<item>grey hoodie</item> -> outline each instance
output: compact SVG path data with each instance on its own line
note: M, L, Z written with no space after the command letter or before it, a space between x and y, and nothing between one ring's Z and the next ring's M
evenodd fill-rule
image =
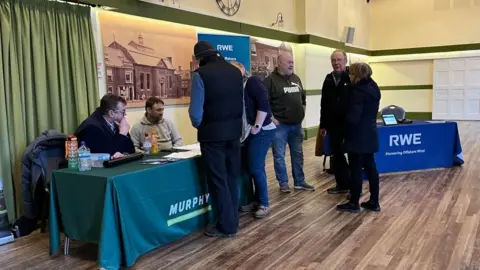
M183 145L182 139L173 123L169 120L164 118L157 123L152 123L148 120L146 116L144 115L140 122L133 126L130 132L131 138L137 151L143 150L143 145L145 138L145 133L150 134L153 129L157 132L159 139L159 149L169 149Z

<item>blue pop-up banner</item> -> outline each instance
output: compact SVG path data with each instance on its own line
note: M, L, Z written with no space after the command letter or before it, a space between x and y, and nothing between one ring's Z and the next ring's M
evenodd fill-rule
M250 72L251 59L250 58L250 37L246 36L229 35L209 34L204 34L198 33L198 41L207 41L228 61L236 61L242 63L245 67L248 72Z

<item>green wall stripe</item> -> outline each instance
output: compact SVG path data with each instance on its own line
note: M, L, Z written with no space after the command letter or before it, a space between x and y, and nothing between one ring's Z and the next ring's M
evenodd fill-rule
M201 27L257 37L302 44L311 44L333 48L339 48L351 53L361 54L371 56L382 56L395 55L416 54L442 52L462 51L471 50L480 50L480 43L451 45L427 47L410 48L377 50L369 50L350 46L338 41L308 34L295 34L264 27L247 24L216 17L196 13L165 6L157 5L137 0L84 0L81 2L102 6L106 6L116 8L115 12L144 17L148 18Z
M311 35L309 34L299 35L299 43L306 44L312 44L333 48L343 48L344 44L338 41L332 40L322 37Z
M432 113L430 112L408 112L406 113L406 117L407 119L416 120L431 120L432 118ZM304 128L304 138L305 140L316 137L318 132L318 126L314 126L312 127ZM378 114L378 118L380 118L380 114Z
M339 41L331 40L326 38L308 34L303 34L305 35L300 35L299 42L300 43L312 44L331 48L342 49L346 51L346 52L367 55L371 55L371 51L370 51L366 49L349 46Z
M437 46L425 47L409 48L395 49L379 50L375 50L371 51L371 56L381 56L398 55L415 54L434 53L438 53L458 51L480 50L480 43L473 43L471 44L461 44L451 45Z
M321 95L322 91L321 89L306 89L305 92L307 96L317 95Z
M131 15L166 21L188 25L213 29L234 33L294 43L308 43L333 48L342 48L349 52L370 55L370 51L364 49L346 46L341 42L317 36L307 34L303 35L299 35L269 28L242 23L220 18L196 13L165 6L157 5L136 0L84 0L84 2L95 5L106 6L116 8L113 12L118 12Z
M433 85L394 85L390 86L380 86L380 90L384 91L397 90L431 90L433 89Z
M433 89L433 85L393 85L389 86L380 86L380 90L383 91L403 90L431 90ZM321 95L323 90L319 89L306 89L306 95L308 96L317 95Z
M304 140L307 140L311 138L315 138L317 135L319 126L315 126L314 127L304 128Z

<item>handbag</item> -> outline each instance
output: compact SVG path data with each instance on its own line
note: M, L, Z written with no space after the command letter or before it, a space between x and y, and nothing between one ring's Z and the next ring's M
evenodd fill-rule
M317 132L315 150L315 156L323 156L325 153L325 136L322 136L320 127Z

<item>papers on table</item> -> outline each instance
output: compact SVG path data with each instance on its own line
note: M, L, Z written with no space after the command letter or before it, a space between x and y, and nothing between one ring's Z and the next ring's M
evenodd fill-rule
M198 143L195 144L187 145L176 147L174 147L174 149L187 150L194 151L198 151L196 150L200 151L200 144Z
M438 120L432 120L428 121L425 122L429 123L446 123L446 121Z
M199 153L196 151L190 151L186 152L178 152L170 154L167 156L165 157L169 158L184 159L194 158L193 157L199 156Z
M184 152L179 152L173 153L165 157L181 159L185 159L192 158L197 156L201 156L200 145L201 144L197 143L195 144L187 145L176 147L173 148L175 149L184 150L188 150Z

